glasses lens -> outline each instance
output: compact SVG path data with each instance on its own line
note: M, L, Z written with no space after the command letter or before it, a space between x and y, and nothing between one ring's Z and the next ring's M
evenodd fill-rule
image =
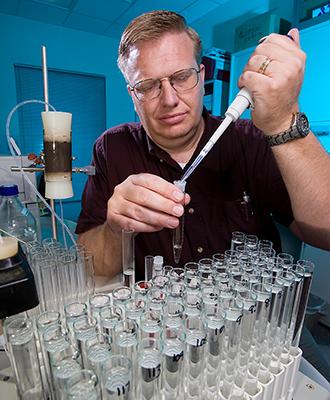
M193 68L189 68L189 69L182 70L175 73L170 77L170 81L172 85L177 92L180 92L185 91L191 89L197 85L198 81L198 75L199 71L198 71Z
M148 100L158 96L160 93L160 81L156 79L150 79L137 83L134 87L134 91L136 95L139 100Z

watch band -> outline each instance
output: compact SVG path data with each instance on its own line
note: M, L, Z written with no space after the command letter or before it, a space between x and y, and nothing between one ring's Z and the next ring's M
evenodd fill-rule
M292 124L289 129L285 131L275 135L265 135L266 137L267 143L271 146L279 145L291 141L295 139L306 137L309 132L309 125L308 120L305 114L300 112L298 112L293 114Z

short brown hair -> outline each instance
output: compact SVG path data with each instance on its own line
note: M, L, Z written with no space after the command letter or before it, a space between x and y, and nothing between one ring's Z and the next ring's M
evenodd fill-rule
M145 13L137 17L131 21L122 34L119 46L117 63L120 70L125 76L125 64L129 57L131 48L138 42L148 41L158 39L164 34L168 32L178 32L176 33L186 32L191 39L194 45L195 58L199 65L201 61L202 44L199 36L195 30L188 26L184 17L172 11L160 10Z

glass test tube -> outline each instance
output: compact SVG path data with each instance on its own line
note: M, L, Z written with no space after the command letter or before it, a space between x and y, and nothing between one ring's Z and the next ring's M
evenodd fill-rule
M145 310L146 304L145 300L144 300L140 298L135 298L133 299L127 300L124 305L126 318L129 319L134 320L138 325L141 316Z
M65 318L66 326L72 339L74 338L73 324L79 317L83 316L87 316L88 310L87 311L87 306L85 303L79 302L73 302L64 305L64 314Z
M232 232L231 246L230 249L232 250L236 250L237 246L243 245L245 241L245 234L241 232L237 231L233 231L235 232Z
M82 248L77 247L74 253L76 256L77 280L78 280L78 297L79 301L86 302L90 296L94 295L95 289L95 277L94 270L93 255Z
M91 370L84 369L77 372L67 380L65 387L66 400L99 400L101 395L99 381L97 375Z
M21 399L30 399L43 400L43 388L37 350L32 321L30 319L22 317L18 317L9 322L5 327L6 331L6 337L8 340L8 347L11 354L10 361L11 361L18 392Z
M161 385L161 369L162 353L163 347L160 340L152 338L144 338L139 341L138 346L138 365L137 398L143 400L156 400L159 396Z
M123 278L123 284L128 287L132 290L134 289L135 279L135 234L134 230L122 230L122 256Z
M297 265L301 266L305 269L302 290L300 299L300 303L295 327L293 340L292 345L296 348L299 344L300 338L308 301L314 270L314 263L308 260L298 260Z
M177 228L173 229L172 234L173 255L175 264L178 265L181 257L182 248L183 244L184 236L184 213L179 219L179 224ZM174 185L184 193L185 193L185 191L186 181L185 181L178 180L173 182Z
M241 322L243 315L243 303L239 300L235 298L225 310L225 323L223 351L225 360L222 364L219 383L220 383L220 391L222 396L228 400L233 393L235 388L235 382L238 372L240 353L241 336L242 326Z
M100 328L100 311L105 307L110 306L111 302L110 296L103 294L99 293L101 294L95 294L90 297L89 300L90 315L94 318L95 318L97 322L98 328Z
M98 334L93 338L86 342L86 349L88 368L92 369L97 375L101 377L102 369L111 355L112 341L111 337L107 336L103 334Z
M163 322L162 310L154 309L150 309L152 310L147 310L141 315L139 323L140 333L140 338L145 338L149 337L158 339L160 338Z
M218 382L221 369L221 362L222 364L224 354L222 349L223 345L225 322L225 311L224 313L216 303L206 308L203 313L203 319L205 327L207 342L205 350L204 386L204 394L207 399L216 398L218 389Z
M55 397L61 399L65 384L70 377L81 369L81 363L80 354L77 348L74 347L70 342L67 336L62 331L61 326L50 326L43 334L43 341L45 349L47 353L47 357L51 372L50 376Z
M270 287L260 283L252 284L252 291L257 295L256 319L254 333L252 340L253 358L249 366L249 371L254 377L257 374L259 380L265 384L269 382L270 376L268 368L263 368L261 361L263 356L267 351L267 338L269 315L270 310L271 294Z
M44 371L45 380L44 381L46 387L45 389L49 391L49 396L54 395L54 389L52 379L51 367L49 361L46 349L45 348L43 340L43 335L45 331L51 328L61 329L61 317L59 312L55 311L46 311L39 315L36 320L37 334L38 339L36 343L37 344L37 348L41 353L39 353L40 368L42 373Z
M71 253L66 253L59 257L59 262L57 265L58 282L61 289L61 299L60 308L56 308L63 313L64 305L71 302L78 301L78 296L79 290L78 285L78 281L75 256Z
M109 336L112 338L112 342L114 342L115 333L114 329L118 322L124 319L124 314L123 309L119 306L110 306L103 308L100 312L100 318L101 332L107 336Z
M83 369L88 366L87 353L87 341L92 339L96 337L97 333L97 322L95 318L87 316L80 316L73 324L73 328L79 351L81 355Z
M154 258L152 255L148 255L144 257L145 263L145 281L149 281L152 279L153 275L153 270Z
M124 303L128 300L132 298L132 292L130 288L126 286L122 286L115 288L112 292L112 296L113 304L116 306L121 306L123 309L124 307Z
M243 304L243 313L241 333L241 338L238 371L235 381L236 386L241 390L239 394L242 395L245 390L248 394L252 396L258 393L259 390L257 380L258 370L255 375L248 374L248 367L251 360L252 354L251 350L252 346L252 337L253 339L256 316L257 295L247 288L243 288L238 290L237 297Z
M193 316L189 316L185 321L186 344L185 347L185 395L190 399L200 399L202 394L202 379L204 367L204 356L205 346L207 342L205 327L203 322L199 317Z
M148 291L150 290L153 285L152 286L152 282L148 281L144 280L146 281L139 281L135 283L134 290L135 296L136 298L145 299L146 301Z
M106 363L103 369L102 376L102 400L134 400L134 384L132 370L132 364L129 358L121 355L112 355Z
M164 356L162 364L162 387L165 400L175 400L180 398L183 394L182 379L183 381L183 371L185 340L186 337L183 326L182 321L176 326L169 326L165 327L162 333L163 347L163 356Z

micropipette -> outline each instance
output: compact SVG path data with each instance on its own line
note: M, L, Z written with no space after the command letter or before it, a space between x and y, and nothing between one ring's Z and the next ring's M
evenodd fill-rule
M208 153L230 124L231 122L235 122L242 114L246 109L253 105L252 99L250 93L243 87L238 94L225 113L225 118L206 144L200 152L182 177L180 181L186 181L191 174L204 158Z
M182 186L184 191L187 179L208 153L230 124L231 122L235 122L242 114L246 109L253 105L252 99L250 93L244 88L242 88L228 108L225 114L225 118L195 159L182 177L180 181L176 181L174 184L178 187ZM173 231L172 238L173 250L175 263L178 264L181 255L183 240L183 228L184 220L182 216L178 227Z

